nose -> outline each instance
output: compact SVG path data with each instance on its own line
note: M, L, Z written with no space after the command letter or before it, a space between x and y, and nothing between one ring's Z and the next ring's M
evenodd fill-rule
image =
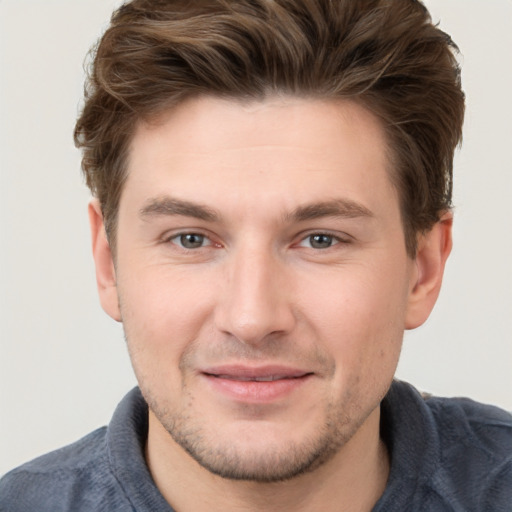
M294 313L291 301L284 263L268 249L247 247L236 251L230 255L226 263L226 273L224 282L219 295L215 313L216 327L223 332L236 338L245 344L254 345L290 332L293 328L295 321Z

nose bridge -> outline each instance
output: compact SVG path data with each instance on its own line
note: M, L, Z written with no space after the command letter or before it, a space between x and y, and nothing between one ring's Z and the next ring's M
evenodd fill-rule
M233 335L242 342L251 344L260 342L269 335L287 332L293 324L293 313L287 298L286 290L283 281L283 263L271 249L261 244L248 242L242 245L232 252L229 259L224 292L218 303L217 320L218 327L223 331Z

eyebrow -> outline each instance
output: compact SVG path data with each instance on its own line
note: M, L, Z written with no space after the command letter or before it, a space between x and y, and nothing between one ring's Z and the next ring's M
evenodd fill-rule
M300 222L317 219L324 217L356 218L361 217L373 217L373 213L366 207L354 201L347 199L336 199L332 200L303 205L298 207L290 213L285 214L284 220L288 222ZM196 218L200 220L214 222L220 220L220 215L214 210L207 206L197 203L164 196L165 197L154 198L147 201L144 207L140 209L140 214L143 219L158 216L171 216L176 215Z
M197 203L181 200L167 196L165 197L155 198L148 200L144 207L140 211L140 215L143 219L158 216L171 216L176 215L196 218L200 220L209 221L213 222L219 219L219 215L215 211L208 207Z
M285 216L285 220L291 220L299 222L318 219L324 217L354 218L365 217L369 218L374 216L371 210L359 203L348 199L335 199L333 200L309 204L298 207L289 214Z

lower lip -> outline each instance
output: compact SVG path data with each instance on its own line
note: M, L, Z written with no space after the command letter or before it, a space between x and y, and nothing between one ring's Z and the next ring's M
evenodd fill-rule
M292 393L306 383L313 376L309 374L303 377L287 379L281 379L273 381L243 381L227 379L204 374L205 377L211 386L217 391L233 399L240 401L254 403L261 403L272 402L284 398Z

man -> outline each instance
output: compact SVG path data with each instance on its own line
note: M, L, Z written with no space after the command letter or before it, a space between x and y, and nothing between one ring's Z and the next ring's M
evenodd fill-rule
M407 384L393 381L404 330L422 325L435 305L451 243L451 173L454 148L460 140L464 106L452 41L431 23L426 9L416 1L243 0L198 2L135 0L118 9L97 50L85 105L75 131L86 178L95 198L89 209L100 301L107 314L122 322L139 387L121 402L108 429L101 429L70 446L10 472L0 484L1 510L178 510L508 510L512 502L512 418L503 411L466 400L425 399Z

